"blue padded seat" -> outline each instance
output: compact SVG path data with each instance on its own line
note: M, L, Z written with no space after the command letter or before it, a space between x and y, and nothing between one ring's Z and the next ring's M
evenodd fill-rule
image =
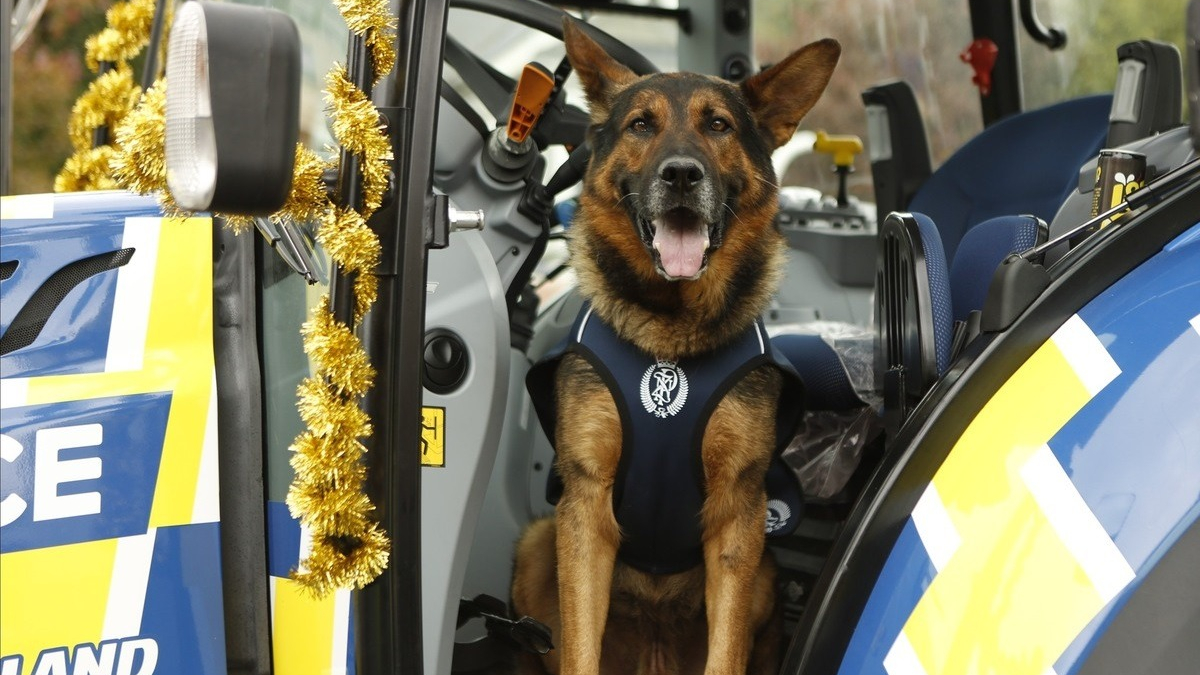
M914 212L913 219L918 229L925 258L925 267L930 293L927 299L931 305L934 356L938 376L946 371L951 355L954 321L965 321L971 312L982 308L995 271L1008 255L1026 250L1042 242L1047 234L1045 224L1033 216L1003 216L987 220L972 228L964 235L954 260L947 268L937 227L928 216ZM862 405L835 350L817 334L783 334L771 339L777 348L790 360L806 384L806 408L816 410L845 410Z
M805 405L806 410L847 410L863 405L854 390L844 367L836 352L821 336L814 334L783 334L772 338L772 343L794 367L804 383Z
M972 310L982 309L994 271L1008 254L1027 249L1038 243L1040 220L1049 222L1077 185L1079 168L1105 146L1112 95L1098 95L1075 99L1009 117L989 127L959 149L922 184L909 205L924 245L933 316L932 335L937 374L945 373L951 355L954 321L965 320ZM832 348L815 335L780 335L773 340L804 379L810 409L845 409L859 404Z
M949 282L953 305L953 321L965 321L972 311L982 309L995 271L1008 255L1029 249L1044 240L1046 233L1045 224L1037 218L1029 215L1001 216L987 220L967 230L959 243L958 250L950 265Z
M1072 100L1015 115L993 124L963 146L932 174L913 198L907 210L926 214L936 222L941 233L947 259L954 260L962 237L973 226L994 217L1016 213L1031 214L1049 223L1078 181L1078 168L1102 150L1107 134L1112 95L1097 95Z

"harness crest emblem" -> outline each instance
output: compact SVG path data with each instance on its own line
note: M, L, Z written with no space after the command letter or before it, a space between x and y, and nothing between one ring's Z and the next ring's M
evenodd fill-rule
M685 372L673 361L659 361L647 369L643 375L640 385L640 399L646 411L660 418L664 418L676 415L686 403L688 392L688 382Z
M765 530L766 534L771 534L786 527L791 517L791 510L785 501L778 499L770 499L767 504L767 512Z

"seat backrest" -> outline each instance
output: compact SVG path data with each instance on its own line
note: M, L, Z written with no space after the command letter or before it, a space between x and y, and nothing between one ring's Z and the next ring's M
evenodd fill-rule
M1030 214L1048 222L1077 183L1079 166L1099 153L1106 139L1112 95L1098 95L1075 99L1009 117L987 128L961 148L933 173L909 204L908 210L926 214L938 225L947 259L953 260L963 235L973 226L993 217L1015 213Z
M945 371L949 364L952 338L951 300L947 264L937 226L924 214L895 212L888 215L879 233L876 296L877 347L876 382L884 385L885 407L889 405L888 381L900 370L903 376L903 388L898 393L903 404L910 405Z
M903 369L902 386L890 402L885 392L885 408L910 406L947 368L953 354L956 322L966 321L970 312L982 309L996 268L1009 254L1023 251L1047 240L1046 222L1029 215L991 218L966 232L953 263L947 266L936 224L924 214L894 212L886 217L877 241L875 387L886 388L890 370ZM771 339L774 345L790 360L805 383L806 410L847 410L863 404L851 383L840 355L818 334L782 334Z
M954 321L966 321L972 311L982 309L996 269L1008 255L1027 250L1048 240L1048 228L1045 221L1030 215L993 217L971 228L963 235L955 255L950 264L949 281L952 298Z

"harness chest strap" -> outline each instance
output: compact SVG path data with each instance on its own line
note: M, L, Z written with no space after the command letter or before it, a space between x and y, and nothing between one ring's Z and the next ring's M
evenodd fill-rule
M702 561L700 512L705 490L700 448L709 417L723 396L753 369L770 364L780 368L788 382L780 406L784 445L793 427L801 401L798 380L789 364L772 349L761 321L757 321L730 344L711 353L674 362L659 360L623 340L585 304L571 329L568 340L530 371L529 384L539 416L553 443L554 434L553 369L563 354L573 351L590 362L613 395L622 423L622 452L613 493L614 514L623 534L619 558L633 567L651 573L672 573L689 569ZM773 488L768 529L771 534L789 534L799 519L800 502L798 485L776 454L768 486Z

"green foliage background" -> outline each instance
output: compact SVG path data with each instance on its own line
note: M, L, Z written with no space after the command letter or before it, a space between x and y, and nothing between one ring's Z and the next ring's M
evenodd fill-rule
M11 192L15 194L51 191L55 176L72 150L67 132L67 122L73 103L94 77L84 64L84 41L105 26L104 13L110 3L105 0L50 0L40 20L28 38L13 55L13 122Z

